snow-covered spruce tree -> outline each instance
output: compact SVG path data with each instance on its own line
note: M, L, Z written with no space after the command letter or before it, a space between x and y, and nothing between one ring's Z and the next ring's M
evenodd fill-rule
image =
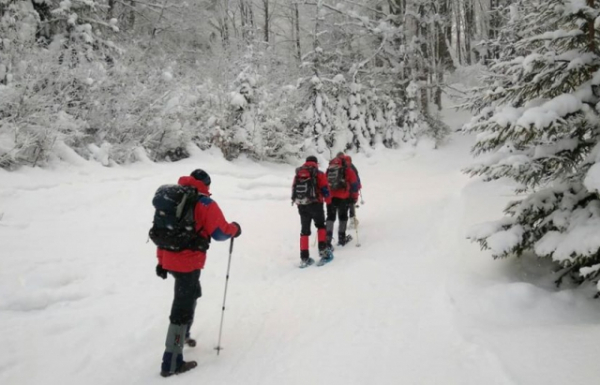
M507 217L475 228L469 237L491 251L494 257L504 257L533 251L541 257L549 257L580 280L597 280L600 269L600 164L600 105L600 56L598 50L600 38L594 22L600 14L600 1L536 0L518 3L518 19L508 25L520 38L489 67L490 74L486 79L490 90L481 96L486 104L474 104L476 115L466 127L466 131L479 134L473 150L477 155L487 154L481 161L466 170L469 174L483 176L486 181L507 177L519 183L517 191L528 194L526 198L510 203L505 210Z
M300 94L295 86L289 85L282 86L278 83L274 83L264 92L259 105L259 109L258 113L260 118L262 140L263 142L263 158L278 162L285 161L296 160L299 154L303 141L303 134L298 128L300 124L300 115L298 114L297 107L300 103Z
M385 147L390 148L396 148L400 142L401 129L398 125L398 117L397 108L396 104L392 98L386 98L387 100L383 107L383 112L382 137L382 142Z
M231 160L237 158L240 154L245 153L249 155L256 155L262 151L262 139L260 133L260 127L257 120L255 93L256 83L256 73L249 73L245 70L236 78L237 89L231 93L230 108L226 121L226 125L220 135L220 139L218 145L221 149L226 159Z
M370 87L366 88L364 94L366 106L366 120L367 130L370 140L370 147L377 148L385 144L384 143L385 132L387 129L387 120L385 113L386 108L389 97L386 95L380 92L380 90L374 87L373 82L370 82Z
M305 138L302 148L302 152L308 154L326 154L331 156L335 142L334 122L335 98L330 98L333 93L327 78L333 78L338 72L340 62L335 52L323 48L322 43L325 39L326 33L323 29L326 15L324 0L317 0L315 9L314 28L312 35L313 40L312 44L313 49L303 57L303 67L307 69L307 75L300 80L300 87L304 92L303 118L301 122Z
M352 140L349 147L358 151L369 148L371 144L371 136L367 126L367 108L366 101L362 94L362 84L355 79L349 85L350 89L349 102L349 127L352 134Z
M326 86L317 72L311 78L305 81L306 84L308 105L304 112L304 118L302 124L304 128L304 133L305 141L303 147L303 153L331 154L334 144L333 123L333 116L331 102L325 88Z
M350 115L349 111L350 107L349 102L350 89L343 74L338 74L331 80L331 87L332 113L333 125L335 133L335 148L331 150L334 153L347 150L352 141L353 134L350 129Z

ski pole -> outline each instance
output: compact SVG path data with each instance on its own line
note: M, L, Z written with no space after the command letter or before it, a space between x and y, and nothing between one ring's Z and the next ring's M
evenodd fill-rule
M356 215L353 218L356 235L356 247L360 247L361 245L359 240L358 227L358 221Z
M359 192L361 200L361 205L364 205L364 202L362 194L362 188Z
M222 314L221 318L219 334L217 347L214 348L217 350L217 356L223 348L221 346L221 341L223 325L225 307L227 292L229 277L231 262L232 255L234 242L233 236L230 241L229 255L228 262L225 287L224 294L222 309Z

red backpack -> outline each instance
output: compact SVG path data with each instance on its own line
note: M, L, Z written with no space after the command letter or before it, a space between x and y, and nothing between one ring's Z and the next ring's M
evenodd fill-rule
M314 167L306 166L297 167L293 187L292 200L299 205L305 205L318 202L317 189L317 176L318 170Z
M346 176L346 164L345 160L337 157L330 161L327 171L327 177L330 189L333 191L345 190L347 189Z

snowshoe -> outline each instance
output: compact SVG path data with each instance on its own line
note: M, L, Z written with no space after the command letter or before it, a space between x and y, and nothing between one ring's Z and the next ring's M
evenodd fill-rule
M344 246L350 242L353 239L351 235L347 235L343 238L338 239L338 246Z
M298 267L302 268L305 268L312 265L315 262L313 258L312 260L310 257L305 260L302 260L300 266Z
M176 375L186 372L197 367L197 362L195 361L189 361L187 362L183 362L178 368L175 372L161 371L160 375L163 377L168 377L175 374Z
M331 249L326 249L319 252L321 257L319 261L318 263L317 261L317 266L322 266L332 261L334 257L333 253Z

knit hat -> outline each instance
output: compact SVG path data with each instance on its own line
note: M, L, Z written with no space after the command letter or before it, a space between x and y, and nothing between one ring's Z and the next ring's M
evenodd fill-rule
M309 156L306 158L306 162L313 162L318 164L318 160L316 156Z
M204 170L200 169L195 169L190 175L195 179L202 182L203 183L208 187L211 183L211 179L210 177Z

